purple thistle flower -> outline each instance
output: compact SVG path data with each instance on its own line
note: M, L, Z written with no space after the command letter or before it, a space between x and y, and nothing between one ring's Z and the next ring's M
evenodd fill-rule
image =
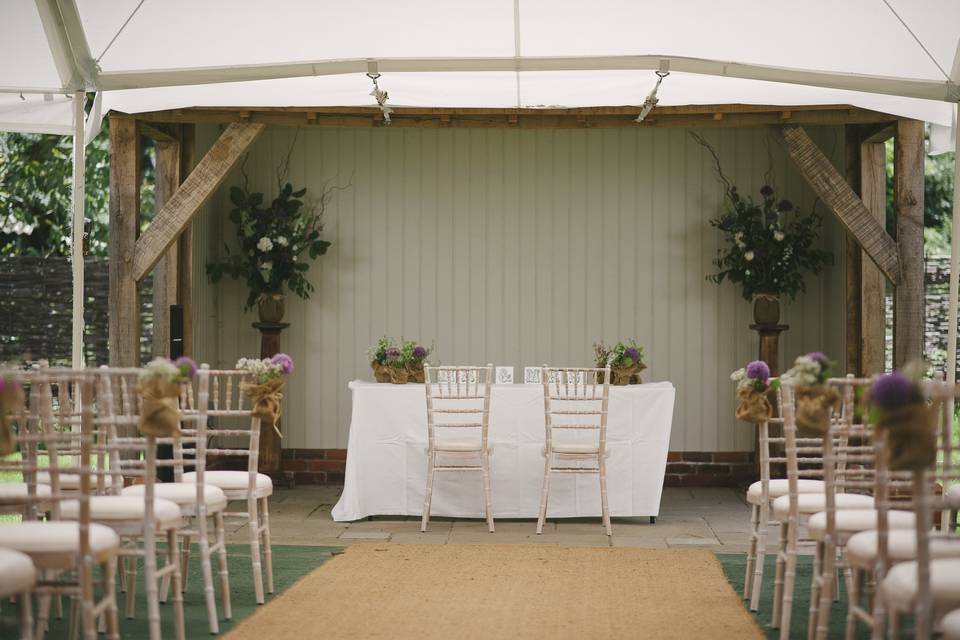
M768 212L765 217L766 224L770 225L777 221L778 216L776 212Z
M746 376L751 379L758 380L766 384L770 377L771 373L768 364L760 360L749 362L746 368Z
M197 370L197 365L192 359L186 356L182 356L174 361L174 365L179 369L182 376L188 379L192 379L195 377Z
M806 356L823 367L829 366L830 362L829 358L822 352L811 352Z
M788 212L793 210L793 204L789 200L783 199L785 200L781 200L777 207L778 211L783 212Z
M775 194L773 188L768 185L765 185L760 188L760 193L764 198L768 198Z
M386 349L385 355L387 360L396 360L400 358L401 353L398 347L393 346Z
M423 360L427 354L427 350L422 346L418 345L412 350L412 355L413 359L418 360Z
M917 400L913 382L906 376L899 371L880 376L872 383L869 393L870 403L884 410L894 409Z
M730 215L725 215L721 220L719 226L720 230L728 231L732 229L734 225L734 218Z
M624 356L629 358L635 363L639 363L640 357L639 353L637 349L632 347L629 347L624 350Z
M278 353L271 358L271 364L280 364L282 375L288 375L294 371L294 363L292 357L284 353Z

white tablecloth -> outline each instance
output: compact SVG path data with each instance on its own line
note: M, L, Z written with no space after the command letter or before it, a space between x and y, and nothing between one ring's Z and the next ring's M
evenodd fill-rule
M349 384L353 399L343 495L331 513L335 521L354 521L371 515L421 515L426 481L426 410L424 385L396 385L354 381ZM675 390L670 382L610 388L607 467L609 508L613 516L658 516L671 428ZM543 389L539 384L505 384L492 387L490 426L492 499L495 518L535 518L538 513L544 466L542 454L544 442ZM479 518L484 514L480 472L441 472L436 475L431 515ZM548 517L585 517L601 515L598 476L591 474L555 474L551 479Z

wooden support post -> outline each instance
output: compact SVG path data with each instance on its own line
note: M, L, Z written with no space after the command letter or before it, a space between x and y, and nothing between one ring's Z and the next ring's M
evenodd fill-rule
M861 279L862 251L853 234L848 231L846 235L846 282L845 286L846 310L846 372L858 375L862 374L861 366L862 360L861 347L862 343L861 332ZM845 176L848 183L855 192L860 193L860 148L860 131L856 125L846 125L845 130Z
M153 347L153 356L170 356L170 337L169 306L178 303L178 251L175 245L158 261L153 273L153 308L154 312ZM181 175L180 165L181 153L179 141L156 140L155 191L155 211L160 211L180 185Z
M138 366L140 362L140 330L137 280L134 275L134 261L139 221L139 171L140 151L139 138L135 119L115 115L110 117L110 183L108 255L109 259L108 328L109 362L111 366Z
M181 234L178 243L178 263L179 269L178 300L183 309L184 351L185 355L193 356L193 293L192 226L188 225ZM194 167L195 161L195 124L184 124L181 131L180 150L180 183L184 182Z
M894 310L894 366L898 368L911 361L922 357L924 348L924 240L923 236L924 216L924 134L922 121L899 120L896 127L894 165L894 199L897 217L897 241L900 256L901 278L895 289Z
M859 306L861 311L859 375L868 376L883 372L885 367L886 331L885 298L886 280L881 272L868 258L865 252L861 252L860 295ZM861 199L880 224L885 224L886 214L886 174L885 145L881 142L862 143L860 150L860 189Z

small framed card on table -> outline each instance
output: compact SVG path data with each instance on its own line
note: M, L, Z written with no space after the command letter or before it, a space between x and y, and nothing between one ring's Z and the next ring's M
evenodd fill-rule
M514 380L514 367L510 366L497 366L495 372L495 384L513 384Z

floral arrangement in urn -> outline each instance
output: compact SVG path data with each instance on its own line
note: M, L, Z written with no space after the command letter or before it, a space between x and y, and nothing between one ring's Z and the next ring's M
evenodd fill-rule
M22 386L14 380L0 376L0 457L13 453L16 448L16 438L8 422L8 416L21 410L24 404L24 395Z
M143 435L159 437L180 437L180 417L179 398L182 385L195 377L197 367L194 361L186 356L173 361L159 356L142 368L138 376L137 388L141 401L139 429Z
M399 344L391 337L383 336L368 351L376 382L391 382L397 384L404 384L408 382L421 383L425 382L423 368L427 357L432 353L433 347L425 347L415 341L405 340L401 337Z
M611 378L610 383L616 385L641 384L640 372L647 368L643 360L643 349L635 340L631 339L626 341L621 341L609 348L602 342L594 344L595 360L595 366L599 368L610 366L611 372Z
M277 422L281 415L282 389L288 376L294 371L294 361L290 356L284 353L278 353L270 358L257 359L241 358L236 364L236 369L245 371L249 373L252 381L241 382L240 389L251 401L253 405L252 411L253 416L270 425L282 439L282 434L277 426Z
M289 182L280 186L277 196L266 206L263 192L250 192L245 177L243 187L234 186L230 190L230 200L234 207L228 215L236 227L237 249L233 251L225 243L223 259L206 264L206 272L213 283L219 282L223 276L244 280L249 291L245 306L248 310L257 304L261 322L280 322L283 316L284 287L306 300L315 289L306 277L310 264L305 258L312 260L326 253L332 243L321 238L323 212L334 188L325 187L316 201L308 206L305 202L306 187L295 191Z
M778 379L771 379L771 372L767 363L759 360L748 363L746 367L731 373L731 379L737 383L736 390L737 403L736 412L736 418L754 424L770 421L773 415L773 410L767 395L770 391L778 388L780 383Z
M908 470L920 470L931 467L936 461L937 451L935 424L937 408L927 403L922 386L923 365L911 363L899 371L879 376L872 382L868 394L871 421L886 438L890 469L895 471Z
M783 375L783 381L789 381L794 387L796 409L795 415L797 428L820 437L829 431L831 411L839 407L840 399L838 390L826 384L836 363L821 352L812 352L795 359L793 367Z

